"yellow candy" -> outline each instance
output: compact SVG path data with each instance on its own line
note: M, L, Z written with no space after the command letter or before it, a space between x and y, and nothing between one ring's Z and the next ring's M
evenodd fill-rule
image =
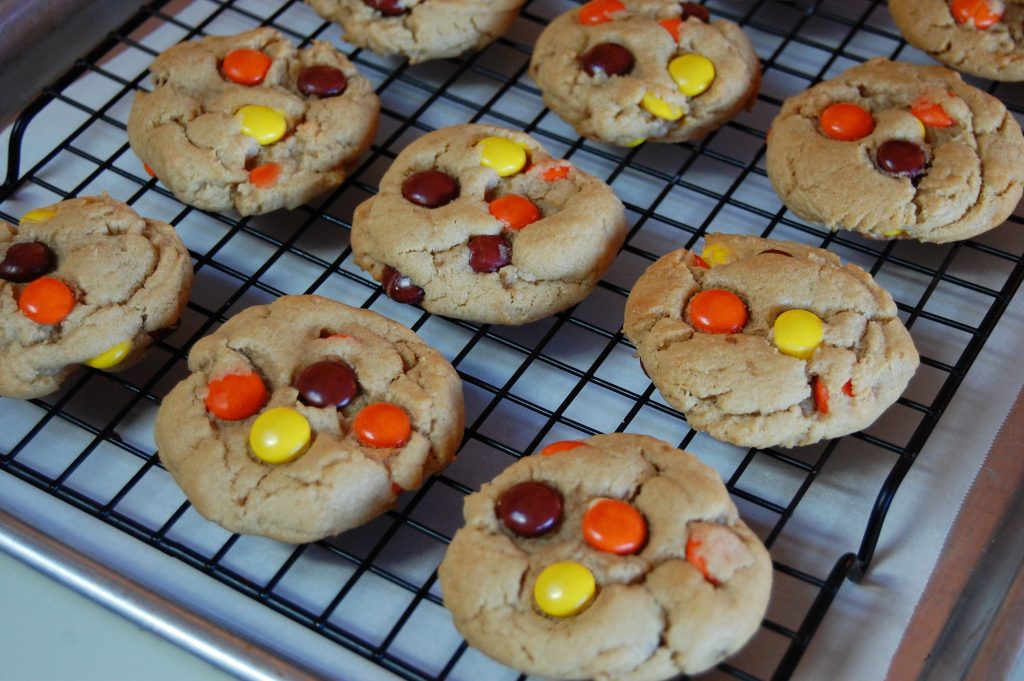
M773 327L775 345L782 353L803 359L809 359L823 340L823 321L813 313L799 308L785 312L778 316Z
M883 236L890 237L897 236L903 234L905 230L899 229L883 232Z
M53 218L56 214L56 209L51 207L45 207L32 210L24 214L20 220L19 224L32 223L43 223Z
M589 569L579 563L571 561L564 561L549 565L540 573L534 588L534 597L538 606L544 613L556 617L566 617L574 615L585 609L592 601L596 588L594 576Z
M709 59L701 55L692 53L682 55L672 60L668 66L668 71L682 93L690 97L694 97L703 93L710 87L716 76L715 67Z
M128 354L132 347L131 342L125 341L114 345L102 353L86 361L85 364L96 369L106 369L117 365L123 361Z
M650 93L646 93L641 100L641 106L656 117L672 121L680 119L683 115L683 111L681 107L661 99Z
M275 109L260 105L249 105L241 108L237 111L236 116L242 133L253 138L261 145L269 145L281 139L287 131L287 121L283 113Z
M919 119L914 117L915 122L916 122L919 129L919 136L924 139L926 135L926 128L924 123Z
M258 417L252 425L249 436L249 444L254 454L264 462L275 464L288 463L302 454L310 443L311 429L308 420L297 410L286 407L278 407L267 410Z
M477 146L481 154L481 164L496 171L500 177L506 177L514 175L521 171L527 162L527 154L523 146L507 138L494 136L482 139Z
M647 138L640 138L627 143L623 145L630 148L639 146L645 142Z
M735 255L731 248L722 244L712 244L705 247L702 252L702 258L711 266L727 264L735 261Z

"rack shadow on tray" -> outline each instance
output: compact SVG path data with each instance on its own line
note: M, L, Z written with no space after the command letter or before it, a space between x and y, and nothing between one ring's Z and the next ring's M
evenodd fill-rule
M825 547L826 560L806 559L794 548L780 546L775 558L777 596L751 651L720 667L719 674L746 679L789 679L846 577L860 579L869 567L890 500L1022 281L1023 257L980 240L932 248L835 235L792 219L774 196L762 167L766 128L785 97L876 53L898 58L905 45L889 26L882 3L709 2L713 13L740 22L752 36L765 69L765 83L755 109L697 143L623 150L583 141L546 109L525 74L531 45L544 23L569 6L568 0L529 0L511 32L479 55L414 67L356 50L353 61L376 85L384 108L376 146L339 190L294 212L241 220L185 208L145 172L126 144L124 123L134 90L146 86L145 67L158 52L181 39L271 24L297 41L337 38L337 32L296 1L202 2L153 2L80 62L22 114L12 131L7 182L0 193L0 216L12 222L29 207L102 190L178 227L196 262L196 286L181 328L159 344L139 366L119 375L83 369L56 395L26 403L0 399L0 419L18 425L0 439L0 468L232 587L400 676L412 679L493 678L509 672L464 647L441 606L434 569L461 518L461 498L513 460L549 441L611 430L649 432L689 448L720 470L744 515L768 545L801 543L785 531L822 476L848 457L872 461L879 475L861 482L866 529L858 542ZM185 372L190 345L239 309L287 293L315 292L378 311L410 326L452 360L465 383L469 416L459 461L379 520L331 540L297 548L229 534L200 519L160 467L150 428L160 399ZM651 261L677 245L693 246L710 227L801 241L833 249L894 289L899 309L922 351L922 368L907 394L878 427L836 441L790 451L738 450L689 430L681 416L659 400L618 329L628 287ZM351 262L346 219L356 205L372 193L382 172L403 146L426 130L470 120L527 130L548 147L612 184L624 201L633 227L621 255L591 298L555 318L515 330L453 322L393 303ZM955 318L932 311L936 296L968 299L971 312ZM34 139L34 121L48 117L61 120L64 139ZM43 145L36 164L22 174L22 146ZM429 650L417 644L425 631L434 638Z

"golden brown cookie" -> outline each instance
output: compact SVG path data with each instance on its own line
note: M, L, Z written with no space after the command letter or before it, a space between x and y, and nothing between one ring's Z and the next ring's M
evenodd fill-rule
M980 77L1003 81L1024 81L1024 3L1019 0L889 0L888 7L894 21L908 42L951 68Z
M639 435L598 435L552 455L539 454L521 459L465 501L465 526L457 532L438 571L445 604L466 641L495 659L526 672L559 679L663 679L705 671L739 649L759 627L768 603L773 568L767 550L741 520L718 474L692 455L653 438Z
M669 253L650 266L633 287L626 304L624 332L636 346L643 366L668 403L685 413L690 426L736 445L759 447L804 445L865 429L900 396L918 366L919 356L890 295L859 267L842 264L834 253L800 244L736 235L708 234L703 257L682 249Z
M481 50L504 33L515 19L524 0L305 0L318 14L342 27L344 41L382 55L399 55L407 57L413 64L429 60L460 56L464 53Z
M872 238L905 238L938 243L966 239L1000 225L1014 210L1024 189L1024 140L1020 127L999 100L963 82L957 73L941 67L927 67L875 58L787 100L772 125L767 138L767 170L771 182L786 206L801 218L835 229L850 229Z
M141 217L132 208L106 195L73 199L27 212L16 227L0 223L0 396L28 399L57 391L62 381L82 363L112 372L131 366L158 337L176 327L189 295L193 277L190 255L173 228L166 223Z
M716 128L753 103L760 84L760 63L748 38L736 23L722 19L712 21L704 5L661 0L594 0L559 16L542 33L531 58L530 73L540 87L547 107L576 128L580 135L624 146L634 146L644 141L677 142L699 137Z
M403 150L382 178L379 193L355 210L351 238L355 262L383 284L386 294L402 303L421 303L424 309L436 314L483 323L522 324L554 314L580 301L592 290L614 258L627 232L623 205L605 183L562 160L553 159L530 135L488 125L459 125L428 133Z
M310 47L297 49L273 28L260 28L232 36L213 36L176 45L159 55L151 67L154 91L137 93L128 119L128 138L134 152L182 202L205 210L222 211L234 208L243 215L263 214L280 208L294 208L317 195L341 184L350 167L371 144L378 125L379 101L370 84L341 53L325 42L314 41Z
M163 401L155 424L161 460L199 512L232 532L262 535L289 542L313 542L369 521L391 507L401 492L418 488L427 476L444 468L453 459L462 436L464 418L461 382L456 372L440 353L424 344L412 331L375 313L316 296L285 296L270 304L248 308L195 344L189 356L190 376L175 387Z

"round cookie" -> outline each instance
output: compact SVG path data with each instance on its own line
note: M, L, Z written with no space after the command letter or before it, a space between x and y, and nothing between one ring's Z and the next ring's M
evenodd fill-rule
M0 222L0 396L28 399L55 392L80 363L115 372L131 366L155 340L175 328L189 295L194 276L189 253L170 224L140 217L132 208L106 195L73 199L25 213L17 227Z
M634 146L644 141L677 142L703 136L754 103L760 83L760 64L750 41L737 24L723 19L711 21L704 5L664 0L594 0L559 16L542 33L532 54L530 73L542 91L545 104L583 136L623 146Z
M195 344L189 356L190 376L175 387L163 401L157 417L155 434L161 460L201 515L232 531L298 543L316 541L369 521L391 507L401 492L418 488L427 476L444 468L453 459L462 436L464 417L461 381L451 365L410 330L375 313L316 296L284 296L270 304L247 308Z
M435 59L454 57L473 51L479 51L503 34L514 21L525 0L305 0L318 14L342 27L344 41L382 55L399 55L407 57L412 64Z
M634 286L626 303L624 333L636 346L643 366L667 402L683 412L691 426L719 439L746 447L799 446L847 434L867 427L900 396L918 366L919 356L890 295L859 267L842 264L834 253L800 244L736 235L708 234L703 257L679 248L650 265Z
M465 525L455 535L438 570L445 605L466 641L500 662L549 679L663 679L705 671L736 651L757 631L767 607L773 570L767 550L741 520L718 474L692 455L646 435L611 434L593 437L564 452L524 457L464 501Z
M315 41L309 48L297 49L274 29L260 28L232 36L215 36L176 45L159 55L150 68L155 90L136 94L128 120L128 138L134 152L180 201L205 210L224 211L233 208L243 215L263 214L281 208L294 208L317 195L341 184L352 164L368 148L376 133L380 103L369 82L330 43Z
M876 58L786 100L767 137L767 172L774 187L788 208L805 220L820 223L832 229L850 229L875 239L904 238L939 243L969 238L999 225L1014 211L1024 188L1024 140L1020 127L999 100L963 82L957 73L941 67L926 67Z
M1024 4L1018 0L952 0L889 0L889 10L895 23L909 43L956 70L984 78L1003 81L1024 81Z
M614 258L625 237L627 225L623 206L608 185L562 160L553 159L532 137L522 133L487 125L460 125L425 134L402 151L382 178L379 193L356 208L350 239L356 263L384 285L386 294L400 302L421 302L424 309L436 314L483 323L522 324L545 317L576 304L591 291Z

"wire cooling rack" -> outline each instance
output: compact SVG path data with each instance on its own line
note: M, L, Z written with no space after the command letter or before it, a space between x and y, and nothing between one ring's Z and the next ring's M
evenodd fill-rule
M713 674L746 679L789 679L845 580L863 577L872 557L888 504L1021 282L1024 244L1005 246L1005 227L977 240L944 246L866 241L848 233L835 235L788 215L772 191L763 168L765 132L784 98L873 55L907 56L882 3L857 0L829 2L709 1L713 15L738 21L752 38L764 65L764 85L754 108L703 140L679 145L645 145L628 151L583 140L545 108L526 72L531 46L545 24L572 4L567 0L529 0L509 33L479 55L412 67L353 48L301 2L277 0L153 2L78 64L19 118L11 132L7 181L0 192L0 216L12 222L29 209L75 195L107 191L144 214L172 222L190 248L196 270L196 286L179 330L159 343L141 364L119 375L82 369L57 394L28 402L0 399L0 469L194 568L196 580L217 580L400 677L412 679L513 679L518 675L464 646L443 609L434 571L459 524L463 497L517 458L551 441L613 431L646 432L689 448L719 470L748 522L774 552L776 589L768 615L750 647ZM402 499L398 509L336 538L299 547L229 534L198 516L160 465L150 433L160 399L186 372L190 345L241 308L302 292L314 292L383 313L412 327L453 362L464 381L468 423L459 459L443 474ZM904 397L878 423L860 434L796 450L740 450L690 430L681 415L661 401L620 332L625 296L644 267L678 245L695 246L708 229L765 235L824 246L867 269L893 294L922 354L922 367ZM622 253L594 293L574 309L522 328L479 326L437 317L391 302L352 262L347 233L353 208L373 193L385 168L406 144L428 130L473 120L529 131L551 150L610 183L624 200L632 228ZM341 188L299 210L246 219L188 209L148 175L126 144L125 123L134 92L149 85L146 68L156 54L182 39L244 30L269 23L298 42L325 38L341 46L375 85L383 104L381 130L371 151ZM830 476L857 486L865 528L861 546L810 544L786 526ZM1019 89L989 87L1020 115ZM851 475L848 459L872 462L875 477ZM843 508L819 522L838 522Z

